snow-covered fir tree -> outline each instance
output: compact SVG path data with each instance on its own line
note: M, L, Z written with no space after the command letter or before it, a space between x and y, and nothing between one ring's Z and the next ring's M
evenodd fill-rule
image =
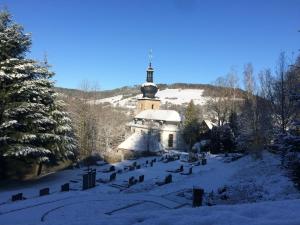
M186 143L189 147L190 150L192 147L198 140L200 132L200 124L198 120L199 116L199 113L193 101L191 101L187 107L184 115L183 134L183 138Z
M50 72L46 63L42 63L26 58L26 54L29 50L31 45L31 35L24 33L22 26L14 23L11 18L10 14L5 10L0 13L0 145L1 147L0 152L1 162L5 162L8 159L21 159L31 163L39 163L49 161L54 162L74 155L76 150L76 140L74 138L70 120L66 112L64 112L62 102L57 101L57 95L54 90L54 83L50 80L54 74Z

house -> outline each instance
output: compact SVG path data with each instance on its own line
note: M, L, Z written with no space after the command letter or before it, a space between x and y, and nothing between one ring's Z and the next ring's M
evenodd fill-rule
M205 139L209 139L210 137L210 133L212 129L212 128L216 126L216 124L215 124L209 120L203 120L200 124L200 139L205 140Z

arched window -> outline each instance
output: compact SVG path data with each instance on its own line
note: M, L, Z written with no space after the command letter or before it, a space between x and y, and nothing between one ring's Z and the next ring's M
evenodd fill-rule
M174 139L173 134L169 134L168 143L168 147L171 148L173 147L173 137Z

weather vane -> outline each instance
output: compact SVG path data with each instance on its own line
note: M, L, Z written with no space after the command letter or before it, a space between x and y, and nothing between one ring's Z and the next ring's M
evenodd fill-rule
M151 65L153 56L152 53L152 49L150 49L149 54L149 62Z

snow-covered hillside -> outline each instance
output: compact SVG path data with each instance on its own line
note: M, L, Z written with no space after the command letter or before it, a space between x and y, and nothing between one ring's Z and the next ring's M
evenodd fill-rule
M228 163L223 156L213 155L208 155L208 164L198 166L183 162L177 161L166 163L157 160L153 166L146 164L146 160L150 161L154 157L136 159L137 164L141 165L140 169L118 173L115 181L105 184L100 183L93 189L81 191L81 177L86 168L62 171L49 177L43 181L28 184L24 187L1 190L0 195L0 225L30 225L37 224L75 225L134 224L173 224L184 225L188 224L213 225L238 225L243 224L252 225L300 225L300 196L298 191L293 187L293 183L286 177L280 166L280 159L276 156L266 152L262 160L255 160L248 155L236 161ZM191 189L195 186L201 186L205 191L205 203L210 193L214 192L213 206L204 206L197 208L191 208ZM193 166L193 175L182 175L178 173L173 173L173 182L159 187L155 182L163 180L169 171L177 168L182 164L185 172ZM122 188L131 176L137 178L141 175L145 176L144 182L136 184L128 188ZM100 172L109 167L109 165L94 167L97 171L97 178L107 179L110 174ZM9 201L10 196L22 191L27 200L16 202ZM37 198L39 188L50 187L51 195ZM71 192L59 192L60 185L71 180ZM127 165L132 165L133 161L125 161L114 164L119 169L124 169Z
M178 105L186 104L193 100L195 104L202 105L206 103L209 98L210 97L204 97L203 95L203 91L205 90L197 89L164 89L166 90L157 91L159 92L155 95L161 100L162 104L169 103L173 104ZM95 102L100 103L110 103L115 106L119 106L129 108L135 108L137 103L137 99L142 97L142 94L140 94L135 96L126 98L122 95L119 95L108 98L100 99Z

